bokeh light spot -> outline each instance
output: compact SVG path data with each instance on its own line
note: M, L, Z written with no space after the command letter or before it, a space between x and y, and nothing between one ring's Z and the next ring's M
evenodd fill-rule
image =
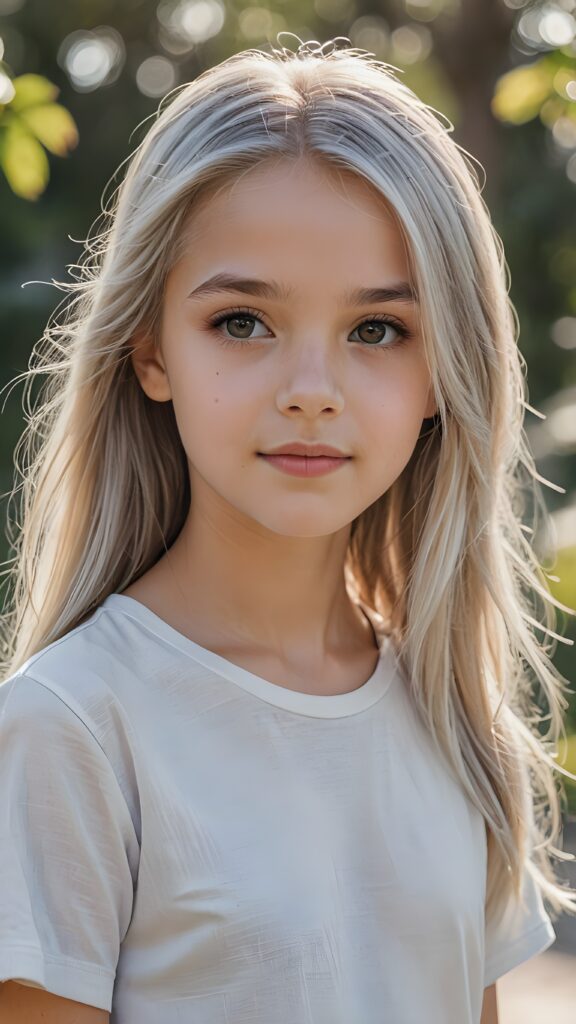
M558 347L568 350L576 349L576 317L562 317L555 321L551 330L552 339Z
M157 17L168 37L181 44L187 44L188 48L196 44L201 43L218 34L224 25L225 17L225 9L221 0L162 0L157 9Z
M15 94L15 89L11 79L0 68L0 104L8 104L13 98Z
M569 12L558 9L553 9L544 11L539 24L539 31L543 40L551 46L555 47L559 47L567 45L573 40L576 33L576 22L573 16Z
M430 53L432 49L432 37L429 29L422 25L403 25L393 31L391 37L394 58L405 64L411 64L425 59Z
M103 26L90 31L77 30L71 33L63 40L57 55L58 62L65 70L77 91L92 91L102 85L115 81L119 75L125 60L125 49L122 37L117 30L108 26Z
M576 148L576 121L564 116L559 116L552 127L552 132L555 142L562 148L569 149Z
M149 97L162 97L175 86L177 77L174 65L170 60L162 56L151 56L143 61L139 66L136 72L136 82L140 92Z
M387 54L390 44L390 34L387 22L383 19L375 16L362 16L354 21L347 33L354 46L372 52L377 56Z
M277 15L263 7L251 6L242 9L239 15L238 22L240 31L246 39L261 39L270 38L287 26L285 20L281 15Z

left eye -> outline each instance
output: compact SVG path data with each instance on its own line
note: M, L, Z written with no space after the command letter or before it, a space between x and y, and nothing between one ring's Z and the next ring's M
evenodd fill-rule
M374 324L376 328L375 334L381 333L387 328L391 328L401 337L406 337L407 333L403 328L388 319L382 318L377 318L364 321L353 330L360 331L369 328L374 332ZM360 339L368 344L368 340L374 341L374 333L368 333L368 338ZM373 345L369 347L389 347L397 342L391 340L384 346L379 344L376 346ZM380 341L377 337L375 341Z
M258 312L247 309L237 309L219 314L207 322L207 326L217 331L221 336L224 342L231 345L251 341L254 336L250 334L253 322L259 323L265 328L266 326ZM367 347L382 349L389 349L407 340L412 335L404 325L392 318L376 315L362 321L353 331L368 331L367 337L360 337L360 341ZM240 336L231 336L226 334L220 329L224 323L235 323L240 324ZM380 336L387 328L391 328L396 333L397 337L383 343Z

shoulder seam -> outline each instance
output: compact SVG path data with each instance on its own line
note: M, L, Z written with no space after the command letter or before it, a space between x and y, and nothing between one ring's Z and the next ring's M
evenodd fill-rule
M12 675L17 676L26 673L28 664L35 665L37 661L70 637L95 624L105 610L101 605L93 611L88 621L79 624L71 630L67 631L64 635L53 641L31 656Z
M33 681L37 683L50 692L80 721L92 737L112 767L110 760L102 744L95 731L78 711L65 698L58 689L54 689L54 684L47 680L38 677L31 671L27 669L16 674L21 677L28 677Z

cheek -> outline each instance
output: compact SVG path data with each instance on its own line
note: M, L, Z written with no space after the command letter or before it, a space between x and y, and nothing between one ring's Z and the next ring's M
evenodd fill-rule
M427 402L427 383L416 367L395 367L383 373L374 375L364 393L364 401L357 403L354 413L362 446L374 469L375 475L373 484L378 492L385 490L399 477L413 454L421 429Z
M179 432L186 452L193 461L198 459L215 464L216 452L220 459L225 458L227 452L238 451L238 443L249 441L254 432L254 415L258 399L258 392L252 394L245 382L241 388L232 375L219 368L211 368L209 372L183 373L179 376L176 386L172 388L174 409Z
M401 445L404 441L408 444L414 434L418 435L427 404L428 381L420 366L408 362L384 369L384 373L375 372L365 384L362 390L362 401L357 404L357 417L364 426L364 435L367 439L379 437L384 444L393 441Z

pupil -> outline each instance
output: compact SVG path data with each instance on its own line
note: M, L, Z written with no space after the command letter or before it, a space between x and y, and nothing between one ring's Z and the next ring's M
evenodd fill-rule
M249 326L240 327L240 333L243 330L249 333L250 325L250 318L244 317L234 317L231 322L235 322L238 324L243 325L247 325Z
M360 329L368 331L369 336L368 340L374 340L374 333L380 333L384 331L386 325L377 325L373 323L367 325L363 328Z

